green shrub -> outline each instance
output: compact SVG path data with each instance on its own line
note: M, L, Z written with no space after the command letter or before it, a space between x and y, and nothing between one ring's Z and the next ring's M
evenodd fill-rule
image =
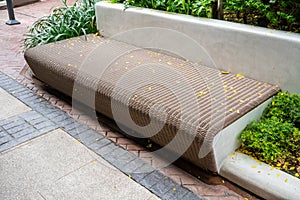
M298 32L300 31L300 0L226 0L224 3L224 8L228 15L225 15L225 19L232 21L241 22L246 24L250 24L283 30Z
M292 123L298 128L300 129L300 95L294 94L290 94L285 92L281 92L273 99L271 104L265 109L263 116L265 118L270 118L274 116L283 120L287 122Z
M286 92L280 92L274 97L272 101L265 110L262 117L258 122L254 121L244 129L240 137L242 144L238 151L249 155L261 161L263 161L277 168L287 172L299 178L300 170L300 132L299 128L300 110L300 94L290 94Z
M112 3L124 3L126 8L129 6L134 6L148 8L156 9L165 11L169 12L173 12L177 13L190 15L202 17L212 17L212 3L217 1L215 0L111 0Z
M284 157L295 155L299 149L300 145L299 146L300 138L300 133L299 129L295 127L292 123L286 122L279 118L272 116L274 117L268 118L264 118L258 122L254 121L245 129L241 135L242 144L242 148L247 151L252 153L251 155L262 161L265 161L269 163L277 159Z
M48 16L43 17L35 22L29 30L24 39L24 45L25 49L33 47L38 45L45 44L69 38L73 37L97 32L95 13L94 5L96 0L83 0L81 4L77 2L72 6L67 6L66 1L67 0L63 0L63 6L54 9L52 13Z
M300 32L300 0L224 0L223 7L219 12L217 9L217 0L110 0L114 3L124 3L126 8L129 6L135 6L156 9L165 11L202 17L216 18L218 17L230 21L267 27L276 29L296 32ZM224 13L221 11L224 10Z

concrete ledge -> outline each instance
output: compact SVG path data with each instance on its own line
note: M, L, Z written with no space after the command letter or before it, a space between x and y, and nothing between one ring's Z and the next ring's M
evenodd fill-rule
M6 1L0 1L0 9L5 9L6 7Z
M300 198L299 187L300 189L300 180L282 171L276 169L272 169L269 165L255 160L244 154L239 153L235 153L228 156L225 161L219 173L224 177L251 191L260 196L266 199L278 199L299 200Z
M116 38L117 34L148 27L154 27L174 30L183 34L189 37L203 47L212 59L204 59L208 55L201 56L199 52L189 51L191 60L197 62L192 59L202 57L202 64L212 67L216 67L211 63L214 63L218 69L227 70L236 73L240 73L254 79L278 85L285 91L300 93L299 81L300 71L300 34L286 32L223 21L208 19L176 14L170 14L165 12L154 10L138 8L130 8L125 11L123 5L119 4L112 4L105 2L97 2L96 9L97 25L103 36ZM117 36L118 40L138 46L142 47L146 46L150 43L155 43L155 40L151 40L152 34L146 31L136 32L135 30L134 34L123 34L123 37ZM169 38L158 31L166 42L172 41L179 48L188 48L185 40Z
M14 7L21 6L32 3L40 1L38 0L13 0L13 3ZM5 9L7 8L6 3L6 1L1 1L0 4L0 9Z
M231 153L235 151L240 145L240 140L238 140L239 135L240 135L244 128L254 120L258 120L261 116L264 110L271 101L271 99L269 99L257 107L240 118L222 130L214 137L213 142L213 151L214 151L216 166L219 173L220 169L226 160L226 157Z

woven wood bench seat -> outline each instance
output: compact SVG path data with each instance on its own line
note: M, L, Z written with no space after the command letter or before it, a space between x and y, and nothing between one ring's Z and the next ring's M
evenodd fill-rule
M205 157L200 159L198 155L201 146L208 132L215 125L226 127L271 97L279 91L278 87L251 79L245 77L239 74L232 74L203 66L197 64L197 69L189 61L168 55L144 49L138 49L127 53L115 59L110 66L104 66L98 65L104 72L101 77L84 72L85 63L94 62L87 60L94 52L101 53L102 47L106 50L107 45L111 45L111 49L117 50L120 46L124 48L130 45L93 35L85 37L78 37L50 44L39 46L29 49L25 53L25 58L36 77L56 89L72 97L74 82L86 89L95 91L95 110L115 120L112 108L112 100L118 106L129 107L130 114L133 121L140 126L147 126L150 122L150 113L157 123L165 122L163 128L150 139L161 146L167 145L176 135L177 131L183 127L183 135L189 138L196 126L197 130L192 143L182 156L187 160L203 168L217 171L213 152L208 153ZM131 95L130 101L124 97L131 92L130 85L117 85L118 81L125 75L134 70L136 66L145 67L146 76L151 78L151 69L154 77L165 77L167 84L178 88L175 92L180 91L180 100L173 91L161 84L156 84L153 77L153 84L148 84L138 88ZM156 69L154 64L168 66L186 79L185 83L177 79L177 75L172 79L173 73ZM180 110L182 99L188 107L184 111ZM187 82L193 91L188 92L184 86ZM217 135L220 130L216 127L211 136ZM162 116L161 111L167 114ZM185 139L181 138L183 144ZM212 145L211 138L209 145ZM176 152L176 148L171 150ZM140 76L137 81L141 80Z

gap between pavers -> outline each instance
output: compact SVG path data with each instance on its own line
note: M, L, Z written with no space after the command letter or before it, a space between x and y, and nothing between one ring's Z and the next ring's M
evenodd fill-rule
M146 189L112 166L106 161L91 151L60 128L51 132L15 147L15 148L5 151L0 154L0 195L2 199L30 198L43 199L137 199L160 199Z

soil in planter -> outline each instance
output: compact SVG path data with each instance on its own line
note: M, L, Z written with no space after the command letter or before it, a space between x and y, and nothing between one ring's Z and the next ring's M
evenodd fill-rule
M254 121L245 128L240 137L242 141L242 145L237 151L248 155L258 160L266 163L277 169L284 171L300 179L300 127L300 94L290 94L286 92L280 92L267 107L264 112L262 117L258 122Z

